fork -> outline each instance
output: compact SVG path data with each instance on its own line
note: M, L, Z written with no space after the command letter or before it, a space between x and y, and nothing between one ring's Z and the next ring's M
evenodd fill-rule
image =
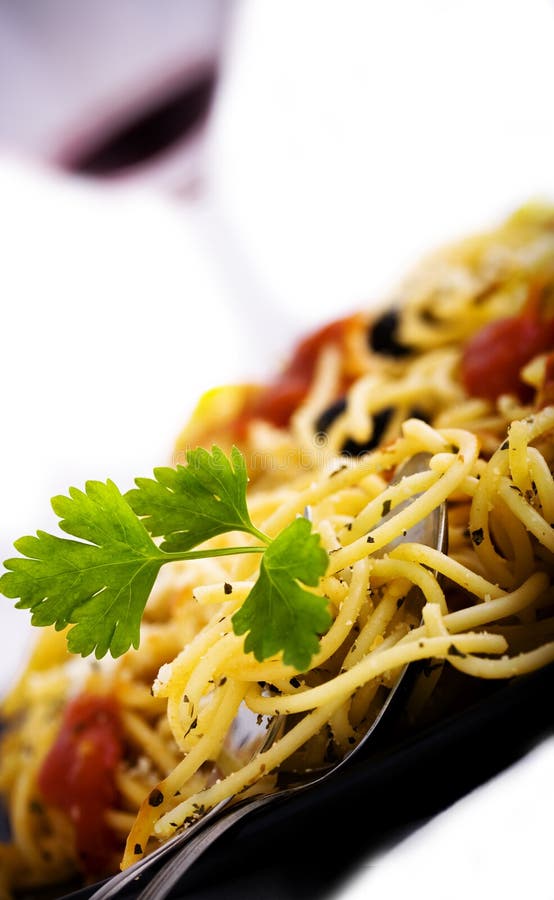
M275 787L269 791L240 799L231 797L222 801L206 813L194 824L124 871L113 877L90 896L89 900L112 900L130 881L140 882L143 876L170 854L171 859L157 871L140 893L136 895L136 900L163 900L184 874L207 849L233 826L246 816L287 799L299 791L312 788L333 776L364 747L382 719L401 683L408 667L405 666L390 689L377 715L370 724L360 741L341 758L326 767L286 776L280 773ZM381 550L382 555L402 541L418 541L446 552L447 540L446 503L444 502L423 520L412 527L400 538ZM244 708L239 723L243 741L245 729L262 752L269 747L282 731L283 724L282 717L274 721L264 736L260 747L260 726L255 716ZM425 469L430 458L429 453L418 453L405 463L395 477L395 482L408 475L414 474ZM382 520L390 518L414 500L416 495L402 502ZM309 509L304 513L309 518Z

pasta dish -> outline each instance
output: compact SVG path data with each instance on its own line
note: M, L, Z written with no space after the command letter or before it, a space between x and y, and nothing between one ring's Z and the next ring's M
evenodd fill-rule
M449 708L448 671L477 682L518 678L554 662L554 208L537 204L523 208L494 228L440 248L418 264L375 309L361 310L329 323L299 342L285 366L268 383L218 386L203 396L176 442L173 460L123 498L112 484L93 483L53 502L66 538L38 534L15 545L25 559L7 561L0 590L32 611L38 634L31 658L1 706L0 790L10 817L11 841L0 845L0 897L51 885L90 883L133 864L223 799L266 789L280 772L319 767L355 746L379 711L385 694L408 662L418 666L404 714L409 724ZM132 580L146 600L139 631L124 630L121 616L106 637L89 625L111 588L108 580L96 583L83 595L85 554L107 549L132 567L137 557L150 560ZM287 721L284 730L261 751L239 753L228 736L236 714L244 706L261 719ZM448 509L448 545L445 549L397 539L445 502ZM240 522L208 530L205 511L226 504L241 513ZM393 477L402 464L421 452L429 454L428 466L399 480ZM69 580L56 555L61 547L74 573ZM239 497L243 473L246 493L247 507Z

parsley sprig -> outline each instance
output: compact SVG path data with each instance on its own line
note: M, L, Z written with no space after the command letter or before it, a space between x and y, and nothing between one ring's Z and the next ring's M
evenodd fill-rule
M187 467L179 465L175 468L161 467L154 470L154 478L136 478L137 489L128 492L126 498L151 535L165 537L160 549L169 552L186 551L213 537L226 532L237 531L251 534L265 544L269 544L269 538L258 530L251 521L247 506L246 494L248 479L245 461L239 450L234 446L229 459L219 447L213 446L211 454L201 447L187 453Z
M0 577L0 592L17 602L15 607L32 610L32 625L66 628L68 649L75 654L117 657L140 643L140 622L161 566L169 562L243 553L263 553L259 576L244 603L231 619L236 635L246 634L244 649L260 662L282 650L284 662L303 672L319 647L319 635L326 631L331 621L326 599L305 587L316 587L327 569L328 557L307 519L297 518L272 540L257 529L251 520L247 504L248 475L244 458L235 446L228 457L215 445L211 453L201 447L187 452L187 466L156 468L153 478L136 478L136 487L123 495L112 481L87 481L84 491L71 487L68 496L56 496L51 501L61 529L73 539L42 532L16 540L14 546L21 555L3 563L7 571ZM199 547L215 536L232 532L248 534L259 543L223 548Z

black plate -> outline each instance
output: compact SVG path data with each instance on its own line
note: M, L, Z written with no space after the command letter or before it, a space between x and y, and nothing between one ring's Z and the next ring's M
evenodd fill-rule
M379 854L476 787L517 761L554 732L554 717L551 699L554 688L554 664L527 676L508 682L483 682L467 678L459 681L458 711L407 736L400 715L386 719L365 753L317 788L301 792L271 810L246 819L206 852L187 874L182 884L170 896L199 900L287 900L320 900L334 895L362 862ZM97 884L64 895L64 900L86 900L93 894ZM120 893L121 900L137 897L137 885Z

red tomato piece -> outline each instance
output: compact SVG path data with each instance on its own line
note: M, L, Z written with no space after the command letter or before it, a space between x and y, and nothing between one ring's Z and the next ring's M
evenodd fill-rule
M56 740L44 760L39 775L39 787L46 802L63 810L69 817L75 829L76 845L82 869L87 874L95 875L107 873L110 861L119 844L105 821L105 813L117 800L117 790L115 782L115 772L123 754L122 732L118 707L114 699L103 695L82 694L69 703Z
M461 379L469 395L495 401L501 394L514 394L523 402L528 402L533 397L533 389L521 380L521 369L536 355L554 350L554 319L543 320L533 315L523 314L518 316L497 320L486 325L469 340L463 351L461 365Z
M241 419L241 425L256 417L271 423L278 427L286 427L292 414L302 403L310 387L319 354L323 346L331 344L344 348L347 332L352 329L360 326L361 319L357 314L332 321L309 335L298 343L286 367L271 383L263 387L259 394L245 411ZM344 378L345 385L349 379Z

